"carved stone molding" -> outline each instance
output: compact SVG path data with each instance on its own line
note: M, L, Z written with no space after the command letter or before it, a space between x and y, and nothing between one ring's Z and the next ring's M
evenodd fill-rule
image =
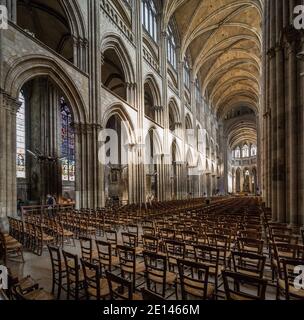
M4 108L14 114L16 114L20 107L22 103L16 99L12 97L8 94L3 91L0 91L0 107Z
M77 135L84 134L90 134L96 131L102 130L102 126L99 124L94 123L90 124L86 123L72 123L72 127L74 128L75 132Z
M155 106L153 107L154 111L158 111L162 112L164 109L164 107L162 106Z

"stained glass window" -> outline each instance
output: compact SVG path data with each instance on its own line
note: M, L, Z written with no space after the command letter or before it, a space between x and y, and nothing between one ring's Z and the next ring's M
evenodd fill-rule
M169 62L176 71L177 65L176 48L176 44L173 30L171 26L169 24L167 33L168 35L167 46L167 50L168 60Z
M241 158L241 152L239 147L238 146L235 150L235 158L237 159Z
M245 158L249 157L249 149L248 145L245 144L242 149L242 157Z
M189 62L187 58L185 58L184 63L184 83L185 85L189 90L190 86L190 69Z
M16 118L16 143L17 147L16 158L16 163L17 167L16 170L17 174L17 178L26 178L25 163L26 154L25 137L25 102L24 97L22 93L20 93L19 98L21 105L17 113Z
M62 132L61 135L62 142L61 147L61 152L63 160L62 161L62 180L68 182L75 182L75 136L74 131L71 125L72 121L72 115L68 106L62 97L60 101L61 113Z

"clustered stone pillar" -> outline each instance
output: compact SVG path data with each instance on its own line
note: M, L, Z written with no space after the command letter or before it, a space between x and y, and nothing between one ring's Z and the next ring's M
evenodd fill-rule
M5 93L0 91L0 229L7 229L7 217L8 215L12 216L16 214L17 199L16 192L16 113L20 103L15 99Z
M295 29L293 23L295 6L302 3L298 0L267 0L265 4L264 35L265 39L264 48L264 96L262 136L263 178L263 189L266 205L272 209L273 220L298 225L302 225L304 221L304 206L301 186L304 179L304 173L300 168L304 161L303 148L303 98L300 71L304 62L296 58L303 49L303 32Z

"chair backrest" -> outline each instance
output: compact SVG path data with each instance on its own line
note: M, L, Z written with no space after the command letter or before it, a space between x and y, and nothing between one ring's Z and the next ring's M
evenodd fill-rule
M55 272L59 272L59 275L62 271L62 261L61 257L60 248L56 246L54 246L48 245L48 248L51 260L53 275Z
M224 284L225 292L227 300L265 300L265 297L267 285L267 280L238 273L227 271L223 271L222 274ZM254 289L256 290L256 294L254 294ZM250 286L250 291L248 290Z
M197 244L198 240L198 233L194 231L187 230L183 230L182 233L182 238L185 243L192 244Z
M68 287L76 289L74 291L74 295L71 291L71 295L74 296L77 301L79 297L78 292L79 278L79 268L78 255L73 254L65 251L64 250L62 251L64 258L67 275L67 281Z
M159 239L157 237L149 235L144 235L142 236L143 246L144 250L147 251L157 253L159 245Z
M93 243L92 239L87 237L79 237L81 248L81 253L82 259L86 260L87 261L92 262Z
M165 243L166 251L168 259L170 260L170 258L180 259L184 259L185 255L185 243L179 241L171 240L166 240Z
M155 236L156 232L154 227L146 226L144 226L142 227L143 235L148 235Z
M174 229L168 228L161 228L159 231L160 238L164 240L174 240L175 238L176 231Z
M178 266L180 281L182 297L183 300L188 300L188 296L196 297L205 300L208 298L208 286L209 270L209 266L199 263L186 260L177 260Z
M127 246L123 246L119 245L117 247L119 256L120 266L122 272L123 278L125 275L123 274L127 273L128 274L132 274L134 278L135 277L136 269L136 253L134 248L131 248Z
M266 257L265 256L253 253L232 251L232 256L234 271L237 273L243 273L250 274L257 277L262 278L263 278L264 270L266 261Z
M114 300L132 300L133 296L133 282L119 276L115 275L112 273L108 271L106 271L106 275L109 287L111 299Z
M240 237L237 240L237 245L238 251L243 252L247 252L251 253L262 254L263 252L264 241L262 240L250 238L246 238Z
M134 224L130 224L126 226L127 230L128 233L135 234L137 237L138 239L139 235L139 230L138 225Z
M136 248L138 245L138 239L137 235L136 235L132 233L124 232L121 234L122 238L123 245L132 248Z
M118 241L117 240L117 231L113 230L106 230L105 233L107 241L111 243L112 244L117 245Z
M303 271L302 269L304 264L304 260L302 259L282 259L281 262L283 265L283 272L284 276L285 288L286 299L290 301L290 298L295 298L303 300L304 295L303 280L301 280L303 275L301 274ZM294 289L290 290L291 286Z
M215 268L215 272L216 276L218 274L219 266L220 250L214 247L209 246L205 245L196 245L195 247L194 245L195 258L196 262L211 265Z
M281 234L277 233L272 236L272 240L276 243L281 243L294 244L298 244L299 239L298 236L286 234Z
M157 284L161 284L162 286L162 291L161 295L165 297L166 287L167 265L167 261L166 256L157 254L149 251L145 251L143 252L145 267L145 274L148 288L150 291L154 284L155 290L156 291L157 290L156 285Z
M112 264L112 246L110 242L96 240L96 245L98 253L99 262L100 266L105 268L109 270L111 270Z
M98 300L100 300L101 296L100 295L100 275L99 266L91 263L88 260L81 258L81 263L84 276L84 280L87 297L93 296L94 297Z

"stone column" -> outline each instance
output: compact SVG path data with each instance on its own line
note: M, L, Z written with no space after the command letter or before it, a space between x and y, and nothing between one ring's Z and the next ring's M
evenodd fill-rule
M8 19L13 22L16 23L17 19L17 0L0 0L0 5L5 5L8 11Z
M7 216L12 216L16 215L17 208L16 181L16 114L17 110L20 105L19 101L5 93L0 91L0 229L7 230Z

